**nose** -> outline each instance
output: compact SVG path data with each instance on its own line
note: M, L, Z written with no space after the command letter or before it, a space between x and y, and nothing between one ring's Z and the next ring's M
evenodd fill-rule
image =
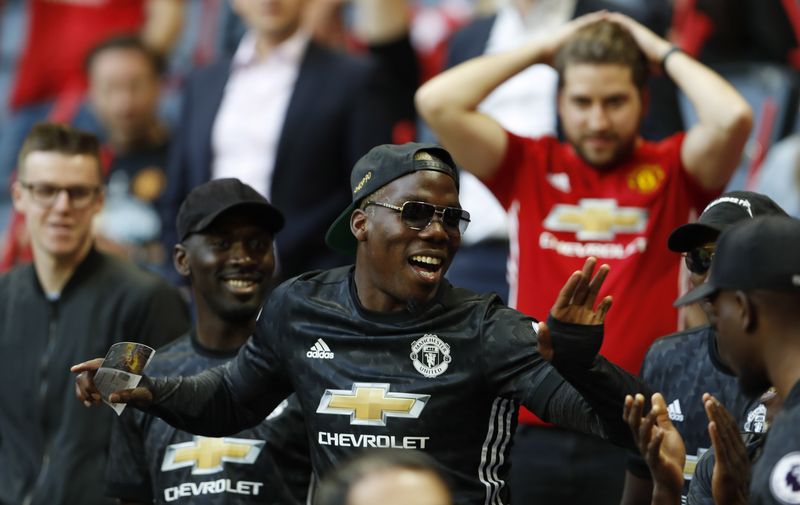
M442 219L444 212L444 208L439 210L436 210L427 227L419 232L430 240L446 240L450 237L444 225Z
M610 125L607 113L605 109L601 103L597 103L592 106L589 112L589 126L591 130L600 131L607 129Z
M241 241L236 241L231 247L229 255L229 259L230 261L242 264L252 263L254 259L247 246Z
M58 210L62 211L66 211L70 209L71 205L71 200L68 192L66 188L61 188L58 192L53 203L52 208Z

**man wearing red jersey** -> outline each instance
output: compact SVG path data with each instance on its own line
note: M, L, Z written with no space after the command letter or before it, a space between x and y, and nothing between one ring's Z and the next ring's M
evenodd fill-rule
M601 296L612 291L618 299L618 310L608 319L602 354L632 372L637 371L648 346L657 336L676 329L678 316L669 301L679 290L679 261L664 248L671 229L687 221L723 188L739 160L752 123L752 112L741 96L719 76L633 20L619 14L595 13L577 19L546 39L533 41L517 50L476 58L445 72L422 87L416 96L418 109L457 161L484 181L511 215L510 303L524 313L542 317L560 286L559 280L578 268L587 256L595 256L612 267ZM527 485L518 485L512 474L516 502L612 503L618 499L620 477L609 470L610 463L597 457L596 449L559 461L552 451L587 448L588 441L577 442L565 433L556 443L557 434L550 429L544 439L548 445L532 445L523 461L514 461L515 468L523 470ZM534 63L550 63L559 73L557 104L566 144L551 137L528 139L508 133L494 120L475 108L496 87ZM660 65L696 107L700 121L688 130L656 143L644 141L637 133L648 99L644 91L649 66ZM614 480L607 498L598 490L605 485L575 471L575 460L591 460L600 481ZM561 481L552 474L556 467L563 468L578 479ZM548 465L546 469L536 472L532 464ZM536 474L547 480L546 486L536 481ZM539 487L558 493L541 495ZM531 496L517 492L524 488L531 489ZM548 450L548 462L540 455Z

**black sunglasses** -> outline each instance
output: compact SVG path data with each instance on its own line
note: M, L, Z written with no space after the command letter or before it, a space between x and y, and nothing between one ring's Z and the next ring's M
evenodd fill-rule
M413 201L406 201L400 206L396 206L385 202L367 201L365 206L374 205L381 206L399 212L402 221L410 228L416 230L423 230L429 226L433 220L434 216L438 214L444 227L450 230L458 230L462 235L466 230L470 221L470 214L465 210L453 207L441 207L423 202Z
M690 272L700 275L704 275L710 268L713 257L715 253L714 248L706 246L704 247L697 247L683 254L686 266Z

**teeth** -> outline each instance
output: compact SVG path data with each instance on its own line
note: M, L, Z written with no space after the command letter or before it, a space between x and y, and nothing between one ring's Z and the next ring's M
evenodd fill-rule
M226 280L227 284L234 288L245 288L250 286L254 284L252 281L246 280L232 279Z
M411 256L411 260L422 263L433 265L439 265L443 262L440 258L436 258L427 256L423 256L417 255L419 256Z

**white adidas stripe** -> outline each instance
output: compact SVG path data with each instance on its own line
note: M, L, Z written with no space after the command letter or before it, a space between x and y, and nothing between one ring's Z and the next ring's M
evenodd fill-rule
M323 350L329 352L330 352L330 348L328 346L324 341L322 338L318 339L317 344L321 345L322 349Z
M481 460L478 470L478 477L486 488L486 494L485 505L502 505L500 493L505 486L505 481L500 478L498 474L504 463L505 451L511 438L511 424L515 413L514 402L508 399L496 398L492 404L487 435L481 450Z

